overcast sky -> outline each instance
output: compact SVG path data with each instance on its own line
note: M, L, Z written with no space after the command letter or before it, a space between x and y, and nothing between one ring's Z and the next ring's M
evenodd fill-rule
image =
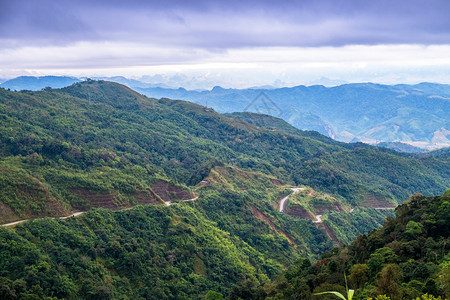
M322 77L351 82L371 81L385 83L432 81L450 84L450 0L444 0L373 1L361 0L244 1L154 1L110 0L106 1L84 0L0 0L0 78L9 78L21 75L123 76L138 78L145 75L148 80L172 80L188 87L209 87L215 85L239 87L268 84L289 85L314 83Z

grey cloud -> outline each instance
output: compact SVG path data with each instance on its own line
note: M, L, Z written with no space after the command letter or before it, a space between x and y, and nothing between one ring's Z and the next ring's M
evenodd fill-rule
M79 41L123 41L153 43L160 45L200 47L210 49L221 49L254 46L338 46L352 44L392 44L405 43L428 44L450 44L450 1L444 0L377 1L357 0L346 1L341 0L265 1L239 1L235 0L223 1L125 1L121 0L97 1L81 0L77 1L23 0L0 0L0 40L13 40L17 44L61 44Z

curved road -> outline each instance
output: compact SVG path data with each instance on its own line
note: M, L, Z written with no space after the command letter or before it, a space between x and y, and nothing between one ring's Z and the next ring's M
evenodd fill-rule
M291 189L293 192L287 196L281 199L279 209L280 212L284 212L285 208L285 203L288 198L292 195L296 193L301 190L303 190L306 188L300 187L298 188L291 188Z
M36 218L32 219L29 219L21 220L9 223L4 224L0 224L0 226L11 226L19 224L30 220L42 219L44 218ZM80 215L86 212L87 211L82 211L80 212L76 212L68 216L60 217L56 217L53 219L57 219L63 220L71 217L75 217ZM181 201L185 202L194 201L198 199L198 195L197 197L191 199L183 200ZM171 201L168 201L164 202L166 206L170 206L172 203ZM130 208L125 208L120 210L128 210L132 208L131 206Z
M291 188L291 189L293 192L289 195L281 199L279 207L279 211L283 213L284 213L285 209L285 204L287 199L292 195L296 193L301 190L303 190L306 188L300 187L296 188ZM316 220L312 222L315 223L320 223L322 222L322 218L321 220L322 215L316 215Z
M9 223L4 224L0 224L0 226L10 226L25 222L31 220L42 219L44 218L36 218L32 219L29 219L21 220ZM57 218L61 220L66 219L68 218L77 216L82 214L86 212L84 211L82 212L77 212L72 214L68 216L62 217L55 217L55 219Z
M194 201L198 199L198 195L197 197L191 199L183 200L182 201L183 202L187 202ZM168 206L170 206L172 203L172 201L165 201L165 205ZM177 201L174 203L180 202L181 202L181 201Z

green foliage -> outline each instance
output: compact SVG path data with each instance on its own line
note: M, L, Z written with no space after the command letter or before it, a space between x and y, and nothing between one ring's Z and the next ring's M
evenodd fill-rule
M220 293L212 291L207 291L209 292L205 295L204 299L207 300L223 300L223 295Z
M349 244L361 233L367 233L373 229L381 227L386 218L393 215L393 210L378 210L371 208L367 208L357 207L350 213L333 211L333 210L323 213L322 220L323 218L325 224L332 230L342 244Z
M353 265L350 271L350 278L351 282L353 282L357 289L358 288L362 288L369 278L369 267L365 264L357 264Z
M448 195L429 197L414 195L407 202L396 209L396 218L389 218L381 229L372 231L366 235L361 235L350 245L324 254L315 264L293 264L286 273L275 281L276 288L271 291L271 295L282 297L288 295L299 281L307 283L308 288L304 292L322 293L316 297L329 297L325 292L333 291L340 293L343 298L346 293L345 282L342 278L342 272L349 272L351 283L356 289L353 299L443 299L448 296L449 287L448 272L450 250L448 241L450 232L448 226L447 203L450 199ZM414 231L409 233L404 232L407 227Z
M383 268L379 274L376 282L377 288L377 292L380 294L385 294L394 299L399 299L400 291L400 281L402 276L400 267L396 264L386 264Z
M83 190L95 193L114 194L115 207L135 205L137 191L152 189L152 183L162 180L193 186L206 177L214 167L232 164L241 168L270 174L287 183L308 185L317 190L330 193L340 201L345 198L351 205L362 204L373 197L392 206L418 190L431 194L441 193L449 184L448 156L411 157L379 151L372 147L339 143L315 133L292 130L288 133L255 127L240 120L228 118L197 105L181 101L149 99L121 85L102 81L89 80L60 90L55 90L12 92L0 89L0 118L2 122L0 129L0 162L17 167L44 184L50 196L55 198L64 209L72 210L97 206ZM34 209L25 209L23 204L12 207L13 213L10 218L2 218L3 222L26 216L50 215L49 208L39 207L41 200L30 197L26 203L33 203ZM20 193L20 187L13 185L5 199L15 199L14 195ZM21 197L6 204L19 203Z
M218 297L219 293L227 294L233 284L243 278L250 278L258 283L267 278L262 272L259 265L252 266L251 262L258 258L260 264L264 266L264 260L253 248L215 227L213 223L198 214L195 209L185 205L174 205L170 207L158 206L137 207L131 210L119 212L112 212L104 210L92 210L80 217L62 221L50 219L38 220L18 226L15 231L7 228L0 228L0 255L2 259L0 265L0 278L4 278L4 292L21 293L15 282L23 282L25 291L35 293L34 287L38 287L42 294L50 297L96 299L103 297L115 299L125 297L135 299L142 297L169 299L199 298L209 290L218 291L214 295ZM197 274L195 265L200 259L206 268L204 274Z
M231 119L200 106L181 101L148 99L121 85L90 80L59 90L12 92L0 89L0 219L2 223L19 219L66 215L70 212L100 207L115 209L128 208L141 204L158 204L116 212L99 209L91 210L79 218L37 220L18 225L15 230L0 227L0 290L2 297L110 299L124 298L199 299L209 292L209 297L229 296L254 299L268 297L309 299L316 287L343 287L342 272L348 272L354 263L367 264L371 273L379 272L389 263L401 264L409 270L402 275L408 283L416 280L423 284L422 291L433 293L442 289L442 279L431 277L439 273L444 241L434 237L449 230L450 203L448 199L436 203L418 194L397 210L397 219L389 219L383 230L358 238L354 244L339 251L332 251L333 244L323 229L319 229L309 220L278 212L278 200L290 193L289 185L310 185L320 196L307 200L311 212L328 207L341 206L346 210L355 206L394 205L416 190L432 193L442 192L449 184L448 156L415 157L387 152L359 144L350 145L336 142L314 133L297 131L289 133L256 127L237 119ZM324 212L324 222L343 243L379 225L386 214L367 208L356 208L352 213ZM197 201L178 204L176 200L193 198L192 190L200 196ZM324 252L321 263L312 266L305 258L314 259ZM291 269L278 281L270 283L290 264ZM162 206L164 198L173 201L170 207ZM374 251L382 247L394 250L394 255L386 250ZM376 257L382 259L380 264L369 260ZM303 203L299 195L292 203ZM369 284L377 284L371 276ZM198 183L207 178L208 184Z
M406 226L406 228L405 233L409 234L413 236L416 236L421 234L423 230L421 224L413 221L409 221Z
M440 286L444 293L447 298L450 298L450 257L446 257L446 259L442 262L440 266L442 267L441 271L438 274L438 282L439 282L441 286Z
M442 299L439 295L439 297L432 296L434 295L425 294L420 297L417 297L416 300L442 300Z
M344 273L344 275L346 286L346 297L342 294L339 292L335 291L331 291L316 293L312 295L317 295L332 294L344 300L352 300L355 292L353 289L348 289L347 280L347 279Z
M391 300L391 298L385 295L379 295L374 298L369 298L366 300Z

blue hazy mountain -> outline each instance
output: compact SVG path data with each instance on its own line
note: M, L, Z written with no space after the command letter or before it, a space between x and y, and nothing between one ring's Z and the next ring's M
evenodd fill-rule
M43 89L47 87L56 88L60 88L68 86L81 81L80 79L74 77L60 76L44 76L40 77L28 76L21 76L16 78L8 80L0 84L0 87L4 88L18 91L23 90L32 90L34 91Z
M171 87L163 83L150 83L128 78L121 76L114 76L110 77L94 77L91 79L98 80L104 80L119 83L135 89L138 88L154 88L156 87L169 88Z
M421 148L436 148L450 146L450 85L427 83L423 83L415 85L384 85L368 83L348 84L328 88L323 86L299 86L287 88L265 89L225 89L217 86L208 91L191 91L181 88L176 89L154 88L135 88L140 92L150 97L188 100L212 108L220 113L241 112L246 111L266 114L281 118L297 128L307 130L314 130L338 140L347 142L358 141L375 144L381 142L402 142Z
M425 152L427 150L417 147L415 147L411 145L405 143L399 142L383 142L379 143L375 146L389 148L400 152L417 153Z

